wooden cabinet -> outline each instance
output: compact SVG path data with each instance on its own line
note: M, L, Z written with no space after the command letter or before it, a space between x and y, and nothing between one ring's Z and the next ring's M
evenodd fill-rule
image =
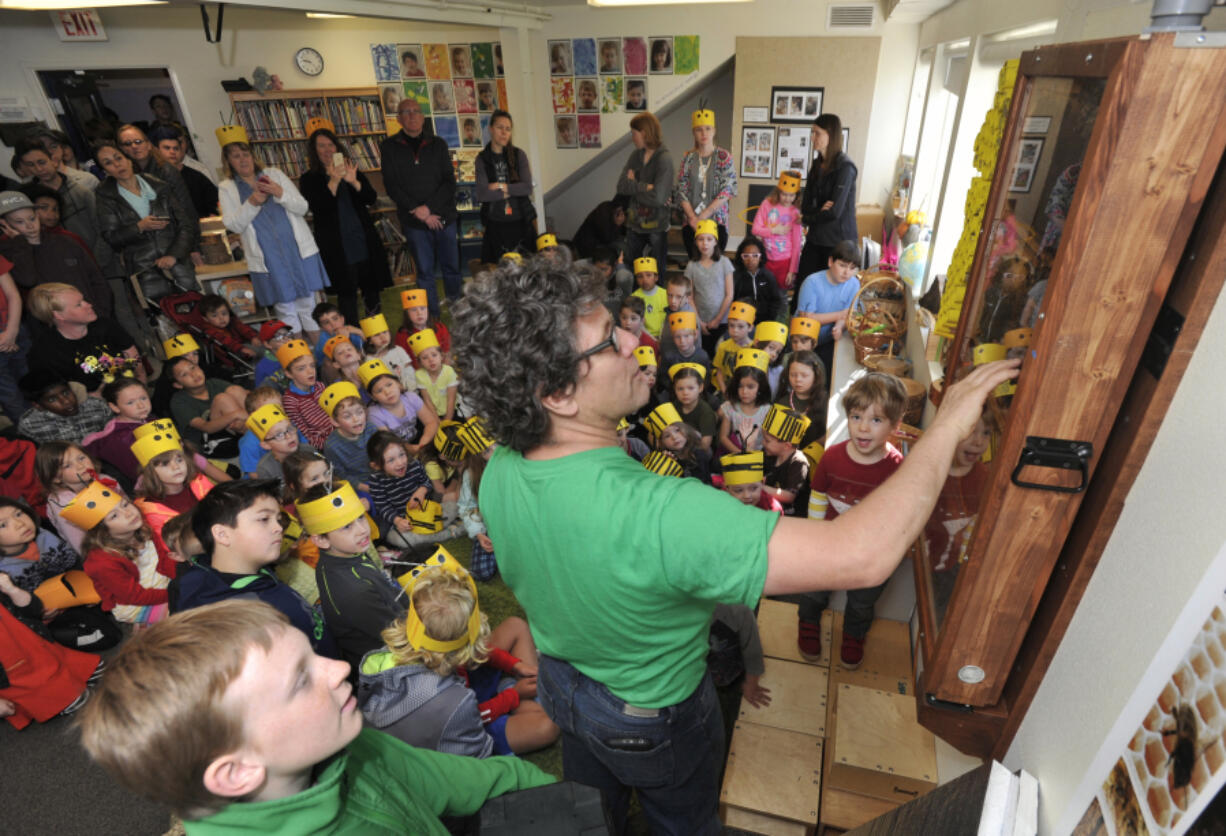
M1182 295L1184 307L1217 293L1198 264L1181 260L1208 197L1226 203L1214 180L1226 142L1226 50L1199 47L1192 36L1159 35L1049 47L1024 53L959 324L945 359L945 380L957 379L980 356L1014 352L1024 358L1016 389L1001 389L990 404L993 441L971 534L949 564L934 572L937 559L922 542L916 570L920 612L919 683L921 722L960 748L984 755L1008 742L1071 616L1132 479L1165 410L1154 383L1164 372L1162 362L1142 362L1143 354L1193 348L1199 331L1170 325L1188 314L1160 315L1165 300ZM1217 230L1201 225L1202 247L1213 247ZM1165 379L1162 386L1175 385L1181 366ZM1016 334L1031 316L1032 334ZM1121 413L1126 403L1140 412Z

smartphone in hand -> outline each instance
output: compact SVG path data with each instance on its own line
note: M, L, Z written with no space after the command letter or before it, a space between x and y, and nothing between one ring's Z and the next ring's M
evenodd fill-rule
M338 151L333 154L332 161L333 168L345 168L345 159L344 154Z
M257 182L268 184L272 182L270 178L266 174L262 174L257 177Z

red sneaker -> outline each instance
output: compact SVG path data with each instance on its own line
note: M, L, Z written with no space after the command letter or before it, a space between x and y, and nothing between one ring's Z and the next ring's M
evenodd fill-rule
M840 653L840 659L842 664L846 669L853 670L859 667L863 659L864 653L865 638L858 639L845 634L842 641Z
M821 629L820 624L806 621L798 620L798 649L803 658L811 662L820 661L822 648L821 643Z

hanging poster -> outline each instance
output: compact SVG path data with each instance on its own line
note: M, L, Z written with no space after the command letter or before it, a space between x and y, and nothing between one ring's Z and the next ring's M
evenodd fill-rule
M699 35L685 35L674 37L674 70L676 75L685 75L695 73L699 68Z
M460 113L476 113L478 109L474 81L470 79L457 79L453 82L456 111Z
M645 111L648 109L647 78L625 78L625 85L626 90L625 99L625 110L629 112Z
M401 79L406 80L425 77L422 46L418 44L397 44L399 73Z
M604 38L599 40L599 74L622 74L622 43L620 38Z
M432 112L428 85L430 84L425 81L407 81L403 83L403 90L404 98L416 101L419 105L424 116L430 116Z
M646 75L648 69L646 40L641 37L627 37L622 40L623 48L623 70L626 75Z
M471 44L471 54L473 77L480 79L491 79L495 77L495 64L493 44L487 42Z
M673 74L673 39L669 37L652 37L650 44L650 74Z
M551 76L567 76L573 74L573 63L571 49L571 42L567 40L549 40L548 44L550 71Z
M624 100L624 80L622 76L609 76L601 78L601 113L616 113L621 111Z
M577 117L578 123L578 144L580 148L601 148L601 127L599 115L582 114Z
M425 55L426 72L429 79L450 79L450 70L446 44L423 44L423 51Z
M578 113L595 113L599 111L599 103L598 82L597 78L576 78L576 104Z
M557 148L577 148L577 129L575 116L555 116L555 142Z
M461 145L467 147L481 147L483 144L481 134L479 117L475 115L459 116Z
M807 173L812 155L810 147L810 127L791 127L785 126L778 129L777 140L777 152L776 157L779 171L792 169Z
M379 94L385 114L393 116L397 114L400 102L403 97L400 83L378 84Z
M449 50L450 63L453 78L471 78L473 74L473 68L469 44L451 44Z
M596 43L594 38L579 38L572 40L574 68L575 75L591 76L596 74Z
M478 103L478 111L487 113L497 109L500 105L497 90L497 85L495 81L491 80L476 81L476 88Z
M455 116L434 116L434 127L435 135L444 140L449 148L459 148L461 144L460 139L457 121Z
M370 44L371 55L375 73L375 82L387 82L400 80L396 44Z
M445 113L453 113L455 109L454 98L451 82L429 82L432 110L434 115Z
M551 78L551 85L553 112L557 114L575 112L574 89L573 78L568 77Z

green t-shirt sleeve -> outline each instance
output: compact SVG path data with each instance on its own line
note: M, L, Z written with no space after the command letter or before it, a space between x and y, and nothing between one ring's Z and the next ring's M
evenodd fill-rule
M403 778L407 786L422 788L421 798L428 800L435 815L463 816L475 813L489 799L506 793L555 783L557 779L532 764L517 757L499 756L482 759L442 753L431 750L415 748L396 740L405 750Z

